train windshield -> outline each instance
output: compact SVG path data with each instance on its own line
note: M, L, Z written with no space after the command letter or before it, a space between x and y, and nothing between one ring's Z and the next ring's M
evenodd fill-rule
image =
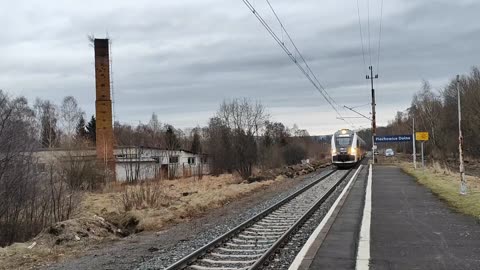
M336 140L336 144L341 147L345 147L350 145L351 138L349 137L338 137Z

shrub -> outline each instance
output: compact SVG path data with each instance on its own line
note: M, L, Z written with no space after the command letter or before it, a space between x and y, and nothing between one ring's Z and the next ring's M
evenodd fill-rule
M294 143L293 143L284 147L283 152L283 157L287 165L291 165L299 163L304 159L307 157L307 152L304 146L300 144Z
M134 209L157 208L162 206L166 206L166 203L169 199L167 194L163 191L162 187L159 182L147 181L142 181L135 185L125 186L125 188L121 198L124 210L129 211Z

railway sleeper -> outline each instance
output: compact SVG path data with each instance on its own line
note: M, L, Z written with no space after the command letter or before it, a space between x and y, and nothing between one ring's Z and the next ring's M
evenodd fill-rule
M298 209L298 207L296 207L296 210L294 210L293 210L286 212L279 213L277 214L273 213L267 216L267 217L272 218L282 219L287 218L297 218L301 216L301 212L297 211L298 210L300 210L304 211L303 206L302 209Z
M218 249L211 251L213 252L226 255L262 255L262 254L271 247L264 247L256 249L256 247L245 247L242 249L233 249L230 247L223 247L225 248ZM208 254L205 254L204 258L208 256Z
M193 265L195 265L207 267L232 267L236 269L241 269L245 267L249 267L253 264L251 263L246 263L231 261L233 262L224 261L223 263L219 261L217 262L214 260L210 261L212 262L202 260L198 260L193 263Z
M224 245L231 247L238 247L242 248L249 247L253 247L264 248L272 246L269 244L250 244L244 243L246 244L231 243L227 243Z
M240 268L234 267L209 267L197 265L192 265L187 268L187 269L198 270L247 270L250 268L248 267L244 267Z
M271 236L273 235L267 236L269 235L246 235L242 233L243 234L241 234L237 236L238 238L250 240L251 239L255 240L256 239L263 239L268 240L272 239L274 240L278 239L277 235Z
M212 252L214 253L208 254L215 257L228 258L257 258L261 257L262 254L261 253L257 254L227 254Z
M275 242L276 238L274 239L246 239L234 238L233 237L232 242L237 243L254 244L262 243L266 244L270 244L274 242Z
M254 236L262 237L263 236L271 236L278 237L282 235L283 233L283 231L248 231L250 230L242 232L242 234L244 234Z
M260 250L264 250L268 249L271 245L227 245L227 247L221 247L218 249L227 249L230 251L244 251L248 249L252 250L256 250L256 251Z
M261 220L272 221L276 221L274 222L283 221L293 221L297 219L298 218L287 216L289 217L272 217L268 216Z
M268 226L291 226L296 221L271 221L263 220L258 222L257 221L257 225Z
M298 208L296 205L291 205L290 208L294 208L296 209L290 209L282 211L278 211L278 210L274 212L269 215L268 216L268 217L283 218L286 216L297 215L296 208Z
M205 262L211 264L221 264L225 265L226 264L252 264L256 262L256 260L215 260L204 258L206 259L202 259L199 261Z
M285 227L289 228L290 227L290 223L288 224L282 224L272 223L258 222L253 225L250 227L263 228L275 228L284 229Z
M247 229L249 230L247 231L252 231L260 233L261 232L281 233L285 232L285 229L272 228L258 227L252 227Z
M291 224L295 223L298 218L288 218L281 220L264 219L256 223L259 224Z

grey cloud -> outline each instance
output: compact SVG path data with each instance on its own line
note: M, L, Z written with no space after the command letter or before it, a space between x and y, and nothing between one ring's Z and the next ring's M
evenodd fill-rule
M0 23L6 26L0 40L0 89L27 96L31 100L38 96L59 102L64 95L74 95L89 115L93 113L94 97L93 49L89 46L86 36L92 33L101 38L108 32L112 40L113 74L117 120L130 123L147 122L152 112L158 113L161 120L182 127L190 127L205 123L223 99L246 96L264 102L275 120L308 128L311 133L328 133L347 124L336 119L335 113L290 61L241 1L125 1L88 1L33 3L29 1L17 1L13 4L0 3L9 8L0 8ZM468 72L471 66L480 63L477 45L480 41L480 25L475 23L480 3L469 0L450 2L445 0L427 1L397 1L385 1L380 70L380 78L376 83L379 123L386 124L396 111L407 107L413 94L420 86L421 79L429 79L437 89L456 73ZM370 91L365 75L367 68L363 63L355 2L344 3L332 0L321 2L311 0L296 2L277 0L272 2L290 33L322 83L340 105L352 106L369 103ZM371 32L372 61L376 70L376 56L378 31L377 10L372 9ZM280 27L262 1L255 2L274 30ZM366 10L362 10L364 45L367 50ZM358 108L365 113L369 113L369 106ZM342 114L351 114L341 109Z

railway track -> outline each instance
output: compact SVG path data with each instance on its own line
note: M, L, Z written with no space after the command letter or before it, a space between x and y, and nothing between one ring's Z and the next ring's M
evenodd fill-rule
M258 269L273 257L275 251L282 247L288 240L301 226L335 190L349 174L352 170L344 171L331 170L332 171L243 223L165 269L170 270L184 269L189 270L237 270Z

